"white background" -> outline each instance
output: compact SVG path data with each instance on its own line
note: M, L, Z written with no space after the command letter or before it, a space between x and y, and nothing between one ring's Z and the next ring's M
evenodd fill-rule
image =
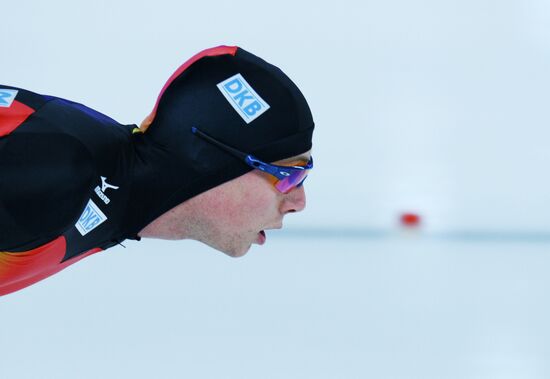
M550 157L547 141L550 137L548 104L550 83L550 3L543 1L345 1L328 3L279 1L270 3L247 1L187 2L153 1L85 2L63 1L6 1L0 10L2 18L0 77L2 82L82 102L124 123L138 123L149 113L164 82L180 64L202 49L222 44L238 45L281 67L300 87L311 104L317 126L314 138L316 173L308 181L310 208L303 216L290 221L292 225L328 227L336 220L339 225L360 228L393 228L400 212L410 211L422 214L426 231L489 230L549 232L550 182L545 174Z
M195 243L147 241L120 247L90 258L41 283L0 300L0 378L492 378L547 378L550 353L547 298L548 245L543 244L550 227L549 124L550 3L546 1L340 1L336 2L178 1L10 1L0 5L0 82L83 103L124 123L138 123L149 113L164 82L180 64L200 50L221 44L238 45L283 69L302 89L312 108L317 127L314 136L315 170L307 181L308 209L286 222L289 232L268 236L268 245L239 260L231 260ZM394 234L400 212L413 211L423 216L423 234L416 236ZM427 238L454 235L501 236L500 241ZM512 243L514 236L541 237Z

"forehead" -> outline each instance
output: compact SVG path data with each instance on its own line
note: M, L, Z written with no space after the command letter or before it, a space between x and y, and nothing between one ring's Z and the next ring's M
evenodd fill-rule
M276 164L280 164L282 165L287 164L291 164L303 162L308 162L311 156L311 150L304 153L291 157L275 162L272 163Z

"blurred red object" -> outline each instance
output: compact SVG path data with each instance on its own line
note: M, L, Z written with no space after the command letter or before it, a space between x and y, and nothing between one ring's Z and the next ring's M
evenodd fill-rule
M407 227L417 227L419 226L421 221L421 217L417 214L413 213L403 213L400 218L401 224L402 226Z

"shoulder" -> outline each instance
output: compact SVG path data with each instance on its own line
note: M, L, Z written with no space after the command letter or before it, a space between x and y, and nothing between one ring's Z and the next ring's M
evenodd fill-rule
M0 205L0 230L7 231L7 235L0 237L0 251L32 241L54 238L63 233L66 228L73 223L84 206L95 175L95 168L89 152L79 141L64 135L52 137L45 134L33 134L23 135L15 132L4 141L0 140L0 191L2 198Z
M0 250L9 250L30 243L44 241L57 237L76 218L83 207L95 174L95 166L89 149L77 137L61 131L57 124L42 114L42 109L56 98L41 95L18 88L0 85L0 192L2 196L0 200Z

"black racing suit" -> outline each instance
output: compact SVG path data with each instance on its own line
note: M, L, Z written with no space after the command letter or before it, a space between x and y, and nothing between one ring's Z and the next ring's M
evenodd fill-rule
M55 97L36 94L19 88L0 85L0 295L18 290L47 277L86 256L111 247L126 239L139 239L138 233L153 220L190 198L244 174L252 169L240 159L194 135L191 130L195 127L231 146L268 162L284 159L310 150L314 122L307 102L295 84L278 68L236 46L219 46L200 52L180 66L163 87L153 111L147 119L151 123L145 134L134 125L122 125L108 117L83 105ZM245 118L257 111L260 97L264 105L262 114L251 121ZM228 85L232 94L222 92Z
M128 223L128 218L137 215L129 209L132 198L132 174L135 167L135 146L132 142L134 125L122 125L104 115L82 105L55 97L39 95L19 88L0 85L0 295L17 290L56 272L84 256L110 247L127 238L135 238L146 220Z

